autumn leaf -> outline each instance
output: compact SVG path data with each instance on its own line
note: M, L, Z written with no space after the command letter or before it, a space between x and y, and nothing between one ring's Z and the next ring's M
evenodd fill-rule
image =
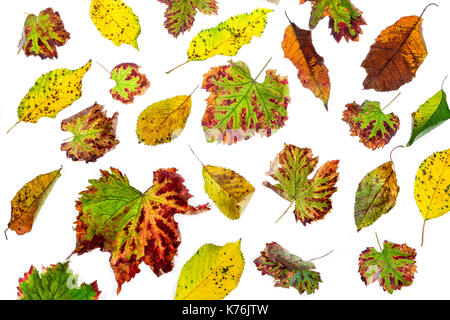
M328 110L328 103L330 92L330 80L327 67L324 64L324 59L316 51L312 42L311 31L302 29L298 27L293 23L289 21L290 25L286 28L282 45L284 52L285 58L288 58L295 66L298 70L298 77L304 87L310 89L316 97L322 100L326 109Z
M42 59L51 58L49 59L58 58L58 53L56 47L63 46L70 39L70 35L66 30L58 12L54 12L52 8L47 8L39 13L39 15L29 14L26 19L21 39L19 45L19 51L24 50L26 56L38 56Z
M69 262L64 263L59 263L55 265L51 265L40 272L32 265L30 269L23 277L19 279L18 294L18 300L97 300L101 292L98 289L97 280L90 284L83 283L78 286L78 276L73 274L69 267Z
M314 293L319 287L319 285L322 281L319 272L315 271L316 267L312 262L303 260L299 257L291 253L275 242L267 243L265 248L254 262L260 272L261 271L262 275L268 275L275 279L275 287L281 287L285 288L294 287L300 294L307 293L308 295Z
M103 156L106 152L114 148L120 142L116 138L116 129L118 113L117 112L109 119L103 110L103 106L96 104L61 122L61 130L72 133L73 137L72 141L61 144L61 151L66 151L67 157L75 161L95 162L99 158Z
M181 134L185 126L191 111L192 103L191 96L181 95L155 103L145 109L138 118L137 127L136 132L140 143L142 142L148 145L156 146L157 145L171 142Z
M135 96L143 95L150 86L150 83L147 78L146 75L139 72L140 66L133 63L123 63L116 66L111 72L111 78L116 82L116 86L110 90L111 96L116 100L120 101L125 104L133 103Z
M19 235L22 235L31 231L34 222L42 206L57 180L61 175L60 173L62 169L59 169L51 172L39 175L24 185L17 193L11 201L11 219L8 225L8 228L14 231Z
M208 142L222 142L230 145L242 140L246 140L258 133L262 136L270 137L273 133L284 126L288 117L287 107L290 102L288 81L286 77L278 76L275 70L267 70L264 82L259 83L251 76L249 68L243 61L235 63L230 61L230 65L215 67L211 68L209 72L204 75L202 88L208 91L210 95L207 99L208 104L203 117L202 123L206 138Z
M141 32L141 28L138 17L134 13L130 7L125 4L122 0L91 0L90 15L92 21L102 36L112 41L116 46L120 46L122 44L128 44L139 50L137 40Z
M379 102L366 100L362 105L359 105L355 102L345 105L347 109L343 111L343 121L349 124L350 128L351 136L359 136L360 140L359 141L372 150L383 147L390 142L390 141L397 132L400 125L400 119L394 113L385 114L381 108Z
M392 294L395 290L399 290L403 287L409 286L412 284L416 270L415 260L416 256L416 250L404 244L397 244L384 240L383 248L378 251L371 246L362 252L359 257L359 271L362 281L367 285L378 281L383 290Z
M399 190L394 166L392 160L380 166L366 175L359 184L356 194L355 200L354 213L355 222L358 232L363 228L371 225L383 215L387 213L395 206Z
M424 221L422 232L422 244L423 246L425 225L428 220L440 217L449 212L450 196L450 149L435 153L422 162L415 177L414 190L414 195L416 202Z
M193 215L209 209L208 204L195 207L189 205L188 200L192 197L184 185L184 179L177 173L175 168L163 169L154 172L153 185L146 192L142 193L130 185L128 178L117 169L111 167L111 172L101 170L101 178L97 180L90 180L90 185L81 195L75 205L79 213L76 222L77 245L73 253L80 255L97 248L111 253L110 264L114 272L118 285L117 294L121 291L122 284L132 279L136 274L140 272L139 265L143 262L149 266L157 276L171 271L173 267L173 259L181 242L181 238L177 223L174 218L175 214Z
M175 300L220 300L224 298L237 287L244 268L245 263L241 249L241 240L234 243L228 243L223 246L218 246L211 244L206 244L201 247L182 268L177 285Z
M203 30L195 36L191 42L187 52L188 60L184 63L167 72L169 73L191 61L203 61L216 55L235 56L241 47L250 43L253 37L260 37L265 29L267 15L274 10L268 9L256 9L251 13L234 16L221 23L215 27Z
M81 97L82 93L82 80L86 72L90 70L91 66L91 60L87 64L76 70L62 69L54 70L43 75L37 79L34 85L23 98L18 108L18 116L19 120L8 132L14 128L18 123L22 122L37 123L38 120L43 117L55 118L58 113L69 106Z
M165 13L165 19L164 25L170 34L177 38L182 33L190 30L194 22L197 10L204 14L209 15L213 14L217 15L218 7L216 0L157 0L167 5L167 9Z
M428 54L424 38L422 32L422 15L428 7L428 5L420 17L414 16L404 17L400 19L393 25L383 30L371 47L369 52L362 65L366 70L367 76L363 84L365 89L373 89L377 91L391 91L399 89L401 86L411 81Z
M314 29L324 17L329 17L329 27L334 38L338 43L343 37L347 42L350 40L355 41L359 41L359 34L362 34L361 25L366 25L366 23L362 16L362 12L354 6L349 0L300 0L300 4L310 1L312 4L312 10L309 23L310 29Z
M275 186L266 181L262 184L292 203L282 216L286 213L295 202L294 214L297 222L300 220L304 226L311 222L323 219L328 212L332 209L331 195L338 190L335 186L338 180L339 175L337 171L339 160L329 161L320 167L315 174L312 179L308 179L314 170L318 163L318 157L313 159L312 150L308 148L299 148L293 145L285 144L283 151L278 154L271 166L270 171L265 173L278 182Z
M446 121L450 119L450 110L448 106L445 90L441 89L441 90L419 107L419 108L416 112L412 113L412 129L411 136L406 146L411 146L414 142L438 127Z

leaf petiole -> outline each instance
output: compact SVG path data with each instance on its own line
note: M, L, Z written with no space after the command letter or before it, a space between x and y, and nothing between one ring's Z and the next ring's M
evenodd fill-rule
M276 223L278 223L284 216L289 210L294 203L296 201L294 200L292 201L291 202L289 206L284 212L275 222Z
M185 65L191 61L189 60L187 60L187 61L177 66L166 72L166 74L169 74L179 68Z

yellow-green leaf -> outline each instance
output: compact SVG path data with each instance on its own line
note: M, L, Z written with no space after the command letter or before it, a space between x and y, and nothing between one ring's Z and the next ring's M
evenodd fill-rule
M425 221L424 226L427 220L437 218L449 212L450 196L450 149L435 153L422 162L416 175L414 187L414 194L417 205ZM423 233L422 235L422 245L423 243Z
M141 142L153 146L170 142L175 139L180 135L184 128L191 111L192 102L191 97L182 95L152 104L141 113L138 119L136 132L140 143Z
M241 249L241 240L234 243L228 243L222 247L211 244L205 244L199 249L183 267L178 281L175 300L220 300L224 298L233 290L237 287L244 268L244 261Z
M204 181L204 187L207 194L225 216L232 220L239 219L242 213L245 209L255 190L253 186L243 177L234 171L229 169L207 165L203 167L202 173Z
M137 39L141 32L141 29L138 17L134 13L130 7L120 0L91 0L90 15L92 21L102 35L113 42L116 46L120 46L122 44L128 44L139 50L138 46Z

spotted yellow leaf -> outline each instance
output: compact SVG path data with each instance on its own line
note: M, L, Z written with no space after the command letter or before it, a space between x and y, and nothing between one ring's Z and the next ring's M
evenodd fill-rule
M113 42L116 46L120 46L122 44L128 44L139 50L138 46L137 39L141 32L141 29L138 17L134 13L130 7L120 0L91 0L90 16L94 24L102 35Z

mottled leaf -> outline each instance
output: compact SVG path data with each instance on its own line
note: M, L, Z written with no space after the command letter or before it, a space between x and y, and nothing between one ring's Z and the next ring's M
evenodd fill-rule
M199 249L183 267L180 274L175 295L175 300L220 300L224 298L238 286L241 275L243 271L245 262L241 250L241 240L234 243L228 243L223 246L218 246L211 244L206 244L199 248Z
M262 136L270 136L285 124L288 117L287 108L290 101L288 81L286 77L278 76L275 70L267 70L264 82L259 83L251 77L249 67L241 61L229 65L211 68L204 76L202 88L207 90L210 94L207 100L208 105L203 116L202 123L206 138L208 142L222 142L230 145L242 140L246 140L258 133Z
M139 50L137 40L141 32L141 28L138 17L134 13L130 7L125 4L122 0L91 0L90 15L92 21L100 33L106 38L112 41L116 46L120 46L122 44L128 44Z
M319 285L322 281L319 272L315 271L316 267L312 262L306 261L291 253L275 242L267 243L265 249L261 252L261 256L254 260L254 262L260 272L261 271L262 275L268 275L275 279L275 287L281 287L285 288L294 287L301 294L305 293L310 294L314 293L319 287Z
M181 241L178 225L174 218L174 214L196 214L209 209L208 204L195 207L189 205L188 200L192 197L184 185L184 179L177 173L175 168L167 169L161 169L155 172L153 178L153 186L143 193L132 187L129 183L128 178L117 169L111 168L111 172L101 171L101 179L89 181L91 185L84 191L80 193L80 197L76 203L76 207L79 213L76 222L77 243L74 252L80 255L97 248L111 253L110 264L114 272L118 285L117 293L121 292L122 283L129 281L140 271L139 266L142 261L149 266L157 276L171 271L173 267L173 260Z
M19 235L22 235L31 231L34 222L42 206L53 187L56 181L61 175L61 169L59 169L54 171L37 176L22 187L11 201L11 219L8 225L8 228L14 231Z
M369 101L366 100L362 105L359 105L355 102L346 105L347 109L343 111L343 121L349 124L350 128L351 136L359 136L360 140L359 141L372 150L383 147L390 142L390 141L397 132L400 125L400 119L394 113L386 114L382 111L379 102Z
M19 45L19 50L24 50L26 56L38 56L42 59L51 58L49 59L58 58L58 53L56 47L63 46L70 39L70 35L66 30L58 12L54 12L52 8L47 8L39 13L39 15L29 14L26 19L21 39Z
M367 174L359 184L356 194L355 200L354 213L355 221L358 232L364 227L370 226L384 214L388 213L395 205L399 191L395 170L392 162L387 162Z
M327 110L328 110L328 103L330 92L330 80L327 67L324 64L324 59L316 51L312 42L311 31L302 29L298 27L293 23L289 23L291 24L286 28L282 45L284 52L284 56L290 60L298 70L298 77L304 87L310 89L316 97L322 100Z
M120 142L116 138L116 129L118 113L117 112L109 119L103 110L103 106L96 104L61 122L61 130L72 133L73 137L70 142L66 142L61 145L61 150L66 151L67 157L75 161L79 161L94 162L108 151L114 148Z
M318 164L318 157L313 159L312 150L308 148L299 148L293 145L285 144L283 151L278 154L275 160L271 163L271 167L267 175L271 177L278 182L275 186L266 181L263 184L288 201L295 205L294 213L297 222L300 220L304 226L311 222L323 219L328 212L332 209L331 195L338 190L335 186L338 180L339 175L337 171L339 160L328 161L318 169L312 179L308 179Z
M18 295L18 300L97 300L101 292L98 289L97 280L90 284L83 283L78 286L78 276L73 274L69 267L69 263L59 263L42 269L40 273L33 265L23 278L19 278Z
M143 95L150 86L150 83L145 74L139 73L140 66L133 63L123 63L116 66L111 72L111 78L116 82L116 86L110 90L112 97L116 100L120 101L125 104L133 103L135 96Z
M412 284L416 270L415 260L416 256L416 250L404 244L399 245L388 241L384 241L383 249L379 252L374 247L369 247L360 254L359 259L359 271L362 281L367 285L378 281L383 290L392 294L394 290L399 290L403 287L409 286Z
M177 138L182 132L184 128L191 111L192 103L191 97L182 95L155 103L145 109L138 118L136 131L139 141L153 146L170 142Z

